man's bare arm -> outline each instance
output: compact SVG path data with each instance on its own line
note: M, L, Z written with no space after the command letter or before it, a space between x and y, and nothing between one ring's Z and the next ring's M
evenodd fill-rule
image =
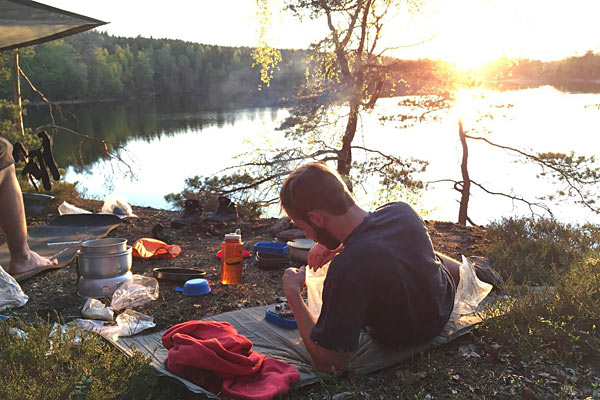
M301 337L317 369L324 372L331 372L333 369L340 370L347 364L336 351L326 349L313 342L309 336L316 322L309 310L300 293L304 284L305 266L299 269L289 268L285 271L283 278L283 285L285 294L289 305L294 314Z

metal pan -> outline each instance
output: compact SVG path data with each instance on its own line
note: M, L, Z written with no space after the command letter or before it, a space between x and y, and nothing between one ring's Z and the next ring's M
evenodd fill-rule
M106 297L111 297L113 294L119 287L127 282L131 282L133 278L131 272L127 272L126 274L111 278L99 279L87 279L82 276L79 278L78 289L78 295L85 297L99 298Z
M127 240L122 238L102 238L98 239L94 239L83 241L80 249L82 254L89 255L104 255L111 254L122 253L127 251Z
M86 278L97 279L117 277L130 271L132 264L132 248L129 247L123 252L112 254L86 254L81 251L83 250L78 251L78 271L80 275Z
M153 271L154 276L156 279L167 280L177 282L184 282L191 279L199 278L203 278L206 274L206 272L202 270L191 268L154 268Z

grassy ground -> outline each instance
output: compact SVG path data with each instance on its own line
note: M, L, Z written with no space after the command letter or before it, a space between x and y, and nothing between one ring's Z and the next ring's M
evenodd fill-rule
M536 221L507 219L492 225L487 229L484 252L504 278L509 292L516 301L507 301L508 313L488 319L470 334L448 344L418 355L393 367L365 376L348 373L311 386L291 391L285 398L296 399L391 399L395 398L438 399L527 398L600 399L600 231L594 226L582 227L563 225L553 221ZM0 324L0 398L23 399L114 399L186 399L199 398L181 387L176 381L158 377L141 356L127 358L94 335L71 332L62 338L48 342L50 325L42 321L31 325L8 321ZM12 329L19 328L27 334L26 340ZM80 334L81 345L73 345L74 336ZM542 286L546 289L530 290L530 286Z

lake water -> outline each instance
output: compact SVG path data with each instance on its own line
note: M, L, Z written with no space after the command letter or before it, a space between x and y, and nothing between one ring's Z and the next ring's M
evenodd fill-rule
M66 181L79 182L78 187L89 196L101 199L110 194L124 197L132 204L164 208L170 208L163 195L182 191L186 177L197 175L209 176L244 160L235 157L244 152L284 143L283 132L275 130L288 112L282 108L267 108L226 111L210 111L195 109L192 102L159 104L155 102L146 104L110 104L65 106L64 119L58 123L94 137L116 143L123 148L119 154L131 168L99 156L102 147L83 144L67 133L55 136L55 154L61 167L67 166ZM460 163L462 151L458 137L457 121L460 117L468 134L485 137L494 142L532 152L573 152L587 156L597 156L600 125L600 93L566 93L547 86L537 88L502 92L479 90L462 90L455 106L410 127L403 128L393 121L381 124L380 117L399 112L399 98L380 99L374 111L362 117L354 144L381 150L403 158L412 157L429 161L430 165L420 178L429 182L447 179L460 180ZM485 186L491 191L511 194L535 201L537 197L555 192L557 186L538 176L541 171L536 165L522 162L514 153L491 147L483 142L469 140L469 170L471 179ZM459 195L448 181L432 184L416 198L409 200L429 219L457 221ZM502 197L490 195L473 186L468 214L475 223L483 224L506 215L531 215L527 206ZM567 222L585 222L600 223L600 217L571 200L556 204L547 202L558 219ZM381 202L372 195L376 192L375 182L370 182L363 188L356 188L355 193L360 204L368 209ZM45 109L31 109L27 118L30 126L41 125L48 117ZM357 152L356 160L364 156Z

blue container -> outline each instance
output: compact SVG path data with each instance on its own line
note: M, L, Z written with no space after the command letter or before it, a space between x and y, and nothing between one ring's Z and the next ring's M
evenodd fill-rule
M295 318L281 318L278 314L267 309L266 311L265 320L282 328L291 330L293 329L297 329L297 324Z
M259 252L284 256L289 253L289 247L286 243L276 242L257 242L253 249L255 253Z
M1 315L0 316L0 321L4 321L10 318L9 316Z
M185 282L183 288L179 287L174 288L176 291L181 292L186 296L201 296L210 293L211 291L210 287L207 280L200 278L192 279Z

